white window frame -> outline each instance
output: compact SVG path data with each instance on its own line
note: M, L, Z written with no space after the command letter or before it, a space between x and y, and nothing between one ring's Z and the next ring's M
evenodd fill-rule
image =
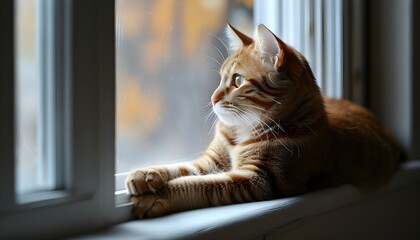
M50 160L58 159L62 166L64 176L55 187L59 190L48 191L25 197L25 203L18 202L19 198L15 193L15 155L14 74L14 0L6 0L0 2L0 30L11 34L1 34L0 39L0 129L0 239L36 237L59 238L80 232L93 230L130 218L130 208L116 208L114 200L114 182L115 88L115 43L114 22L115 6L113 0L69 0L49 1L54 18L54 30L62 29L53 36L55 47L52 52L55 66L45 71L47 79L58 91L56 96L48 96L47 102L54 98L61 98L53 108L55 112L58 106L64 106L63 118L54 121L63 122L63 126L55 125L65 137L50 154Z
M40 85L40 95L41 99L39 109L39 135L38 139L40 148L38 159L40 160L41 167L38 173L42 179L42 184L48 189L63 189L66 185L66 174L64 170L69 159L68 149L66 149L69 139L65 139L68 131L67 126L71 123L67 122L70 118L69 105L71 100L68 89L70 80L68 75L70 64L70 59L69 55L70 45L68 33L70 19L67 12L64 11L65 4L61 1L45 1L35 0L36 7L37 23L36 25L38 49L38 62Z

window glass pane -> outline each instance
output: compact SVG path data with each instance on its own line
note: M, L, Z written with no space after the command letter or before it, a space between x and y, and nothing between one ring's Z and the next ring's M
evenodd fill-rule
M16 130L16 192L21 193L35 190L42 187L39 174L40 161L39 160L40 151L39 130L38 126L39 122L40 86L37 45L36 16L35 0L15 0L15 37L16 41L15 54L15 67L16 77L15 84L16 108L15 112L17 121Z
M213 134L211 130L214 118L205 119L211 110L210 97L219 82L219 67L227 53L223 41L226 24L228 20L243 31L249 33L253 31L252 12L252 1L196 0L183 1L163 0L156 1L136 0L116 0L116 24L117 104L116 165L117 173L126 172L136 167L192 159L200 154L206 147Z
M66 28L63 24L63 15L58 13L63 5L62 1L15 0L15 37L16 41L15 54L16 58L15 67L16 76L15 83L16 106L15 111L17 121L16 128L16 171L17 193L23 193L44 190L57 190L64 187L64 150L66 146L64 140L64 128L64 115L67 110L64 103L66 98L64 83L66 77L63 73L65 66L65 48L63 34Z

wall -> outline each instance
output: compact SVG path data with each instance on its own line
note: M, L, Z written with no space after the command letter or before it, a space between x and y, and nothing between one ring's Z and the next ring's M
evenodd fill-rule
M369 3L369 25L370 67L369 102L372 110L386 127L391 130L411 158L416 158L420 157L419 142L419 115L416 110L419 110L419 97L414 94L419 87L415 80L419 75L418 63L419 49L414 43L419 40L419 33L413 30L419 25L419 17L414 14L416 9L419 10L419 3L413 0L371 0Z

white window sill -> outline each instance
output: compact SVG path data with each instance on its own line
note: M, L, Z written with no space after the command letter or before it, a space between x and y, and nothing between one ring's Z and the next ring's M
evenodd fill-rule
M376 201L387 196L401 196L401 190L412 192L411 200L419 202L419 191L406 189L420 189L420 161L412 161L404 164L388 185L382 189L372 194L363 194L353 187L348 185L333 189L328 189L300 196L269 201L241 204L189 211L154 219L140 220L135 220L116 225L104 231L78 237L73 239L254 239L264 239L267 233L271 236L280 232L285 232L299 227L310 219L316 219L320 216L336 211L363 203L368 203L373 207ZM384 211L398 207L398 202L387 207ZM420 222L420 216L415 220ZM403 197L410 197L406 193ZM420 209L418 203L416 209Z

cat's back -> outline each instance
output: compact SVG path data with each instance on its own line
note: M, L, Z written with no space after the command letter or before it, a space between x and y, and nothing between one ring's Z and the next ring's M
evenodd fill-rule
M333 129L344 133L344 132L349 134L368 131L368 132L378 130L378 128L381 128L378 122L372 113L360 106L351 102L346 100L329 98L324 98L324 104L327 115L328 123Z
M369 111L363 107L349 101L340 99L324 98L324 102L329 128L336 134L342 135L346 138L356 138L355 140L359 142L370 141L384 142L384 144L389 144L397 148L396 143L390 133L382 127L374 115ZM347 142L350 139L346 139Z
M365 177L373 180L368 188L383 184L394 172L399 162L401 156L399 147L391 134L381 126L373 114L364 108L347 100L340 100L328 98L324 98L324 105L326 110L329 128L331 133L330 158L335 159L340 159L341 164L337 165L339 171L350 172L354 173L360 170L359 174L352 176L352 180L356 183L365 184ZM334 160L335 164L338 163Z

